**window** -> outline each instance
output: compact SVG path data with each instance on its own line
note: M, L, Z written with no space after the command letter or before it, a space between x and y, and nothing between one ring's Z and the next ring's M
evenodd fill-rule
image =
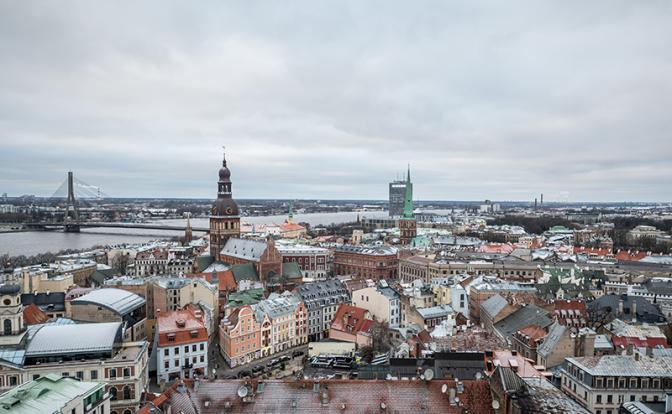
M608 396L607 394L607 402L608 404L612 404L613 402L613 397L610 393Z
M123 373L125 378L127 378L131 376L131 372L130 368L127 367L123 369Z
M170 367L170 363L167 359L164 363L164 367L165 369L169 369Z
M203 351L204 349L204 345L202 342L200 345L200 350Z
M174 350L174 354L177 355L179 354L179 347L175 347Z
M77 371L76 373L76 377L81 380L83 380L84 376L84 372L82 371Z
M14 386L18 385L18 380L16 376L10 376L9 379L9 384L10 386Z
M110 400L114 401L115 400L117 399L117 391L116 387L110 387L108 391L108 392L110 396Z
M112 379L116 379L116 368L113 368L109 369L109 378Z
M197 347L194 343L194 345L192 345L192 352L196 352L197 351Z
M62 377L69 377L69 372L63 372L62 375Z
M131 399L131 390L129 386L125 386L123 389L123 396L124 400L128 400Z
M188 353L189 351L189 346L184 346L184 353Z
M601 402L602 404L602 395L598 394L596 397L596 403L600 404Z
M164 350L164 356L168 356L169 354L169 350L170 349L166 348Z
M90 376L91 380L96 380L98 377L98 371L96 370L91 370L90 372Z

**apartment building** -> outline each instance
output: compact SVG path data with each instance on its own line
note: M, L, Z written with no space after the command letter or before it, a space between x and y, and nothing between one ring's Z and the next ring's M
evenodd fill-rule
M387 322L390 328L399 328L401 321L401 298L398 292L388 286L383 279L374 287L367 287L352 292L352 304L357 307L365 309L379 322Z
M309 341L318 341L328 336L328 331L337 309L340 304L345 303L350 303L350 296L346 287L340 280L336 279L327 280L303 284L297 287L296 291L303 301L308 311L308 335Z
M580 404L594 414L616 414L623 403L628 402L643 401L648 402L665 401L666 395L672 391L672 357L666 356L655 356L636 352L630 355L610 355L586 357L566 358L566 362L561 372L562 376L561 383L562 390Z
M180 310L169 312L160 312L156 319L156 332L152 354L156 356L156 368L157 382L168 381L178 378L192 378L196 375L202 375L206 373L208 368L208 330L205 323L203 312L197 308L189 306Z

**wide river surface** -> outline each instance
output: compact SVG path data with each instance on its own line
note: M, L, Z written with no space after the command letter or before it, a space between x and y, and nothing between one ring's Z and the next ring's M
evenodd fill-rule
M87 228L78 233L65 233L61 231L4 233L0 233L0 255L7 253L11 256L24 255L28 256L48 252L56 252L66 249L86 249L98 245L109 245L123 243L138 243L184 235L179 231L108 228ZM362 217L387 217L388 213L384 211L369 211L367 212L347 212L327 213L297 214L293 217L295 222L305 222L313 226L345 223L356 221L358 214ZM281 224L287 217L279 214L279 216L267 216L245 217L241 218L242 223L257 224ZM208 222L207 218L192 219L192 227L208 228ZM178 225L186 225L186 220L159 220L151 223Z

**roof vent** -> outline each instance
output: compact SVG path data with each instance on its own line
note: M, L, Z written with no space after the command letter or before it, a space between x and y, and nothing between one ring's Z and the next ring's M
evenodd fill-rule
M177 320L176 319L176 324L178 327L183 328L185 327L186 323L185 319L181 318Z

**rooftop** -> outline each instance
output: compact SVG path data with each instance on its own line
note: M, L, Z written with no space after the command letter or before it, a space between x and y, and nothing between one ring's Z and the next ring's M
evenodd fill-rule
M159 346L171 346L188 343L207 341L208 337L207 330L204 324L202 311L193 309L191 306L184 309L170 312L162 312L157 315L156 322Z
M26 357L92 352L112 352L115 341L122 322L112 322L110 323L70 324L66 325L45 325L39 328L30 341L26 349Z
M110 309L118 314L123 315L143 306L147 303L144 298L134 293L122 289L112 288L103 288L94 290L87 294L71 301L71 305L80 304L93 304Z
M398 251L397 248L389 246L369 246L363 245L359 246L349 245L343 245L336 248L336 252L345 252L357 254L368 255L380 256L391 255L396 255Z
M188 392L178 386L169 391L169 402L173 412L181 412L185 414L231 412L314 413L327 412L331 413L340 412L372 413L376 412L403 413L432 413L461 414L467 410L472 413L487 414L494 413L488 384L486 380L477 381L469 380L458 383L453 380L411 381L355 380L314 382L310 381L256 381L221 380L200 382L197 392ZM453 389L463 406L451 404L448 389ZM255 403L246 403L240 395L243 395Z
M104 382L82 382L72 378L63 377L52 374L47 374L17 387L0 396L0 413L17 414L28 414L57 412L72 400L78 397L85 397L99 390L104 390Z
M577 366L592 375L609 376L636 376L661 377L672 378L672 357L665 356L655 357L651 357L635 355L605 355L600 357L587 357L567 358L567 361Z

